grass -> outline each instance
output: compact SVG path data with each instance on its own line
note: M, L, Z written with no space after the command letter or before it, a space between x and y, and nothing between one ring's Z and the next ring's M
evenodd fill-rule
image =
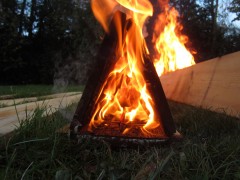
M21 123L20 127L15 131L10 139L1 138L0 163L0 179L74 179L78 180L85 179L145 179L213 179L240 179L240 137L239 139L240 126L239 119L205 110L171 102L170 105L174 119L178 128L184 136L184 140L170 145L156 147L137 149L122 149L114 150L110 148L109 144L103 142L95 143L87 141L76 142L69 140L67 136L55 133L57 129L67 123L68 121L64 114L59 112L44 118L41 116L43 109L38 109L32 117ZM65 110L70 112L74 112L74 105Z
M0 102L0 108L3 108L9 106L7 104L3 103Z
M51 94L65 92L71 92L82 91L84 87L85 86L80 86L72 85L65 87L55 87L52 85L20 85L18 86L0 86L0 96L3 96L10 95L9 98L15 98L30 97L37 96L37 97Z

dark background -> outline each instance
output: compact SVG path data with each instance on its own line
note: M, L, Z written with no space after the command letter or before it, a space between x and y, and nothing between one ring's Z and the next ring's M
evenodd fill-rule
M93 66L96 54L104 34L103 30L93 17L88 0L0 0L0 85L25 84L85 84L90 71ZM194 58L197 63L219 56L240 50L240 29L231 22L239 22L240 18L240 0L230 0L228 4L221 6L222 1L214 0L171 0L171 5L177 8L181 16L179 19L184 27L182 32L189 37L190 42L187 44L188 48L198 51ZM233 13L235 19L230 20L228 17L229 13Z

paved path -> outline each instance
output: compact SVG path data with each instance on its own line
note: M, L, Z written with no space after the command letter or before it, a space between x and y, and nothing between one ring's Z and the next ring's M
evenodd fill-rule
M82 94L80 93L75 94L69 93L65 93L63 94L59 94L58 97L54 96L56 98L44 100L21 104L15 106L11 106L3 108L0 108L0 136L2 136L14 130L19 124L19 120L23 120L27 117L31 117L34 111L37 107L45 107L43 108L47 110L43 113L46 115L47 114L51 114L57 111L66 107L74 102L78 102L80 99Z
M39 100L50 99L61 97L75 95L80 93L78 92L70 92L68 93L61 93L49 95L37 97L20 98L14 99L8 99L0 100L0 105L7 106L12 106L16 104L16 105L30 102L35 102Z

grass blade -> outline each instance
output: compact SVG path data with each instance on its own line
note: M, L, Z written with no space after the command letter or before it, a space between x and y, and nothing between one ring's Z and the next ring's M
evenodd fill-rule
M23 180L23 179L27 172L30 167L32 166L33 162L31 162L24 172L21 178L21 180Z
M172 157L172 156L176 154L172 151L171 151L166 158L162 161L161 162L158 167L154 173L149 179L152 180L156 179L157 175L161 173L163 170L163 169Z

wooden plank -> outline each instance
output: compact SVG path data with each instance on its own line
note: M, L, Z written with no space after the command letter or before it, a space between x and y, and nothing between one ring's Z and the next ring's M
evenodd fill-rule
M192 105L197 106L204 108L212 108L210 109L217 112L221 112L225 111L229 115L239 117L240 113L240 94L239 96L240 88L240 52L237 52L230 54L203 62L184 69L178 70L174 72L169 73L160 77L165 93L168 99L179 102Z
M169 106L160 81L158 77L157 73L151 60L150 59L150 58L145 57L143 66L144 68L143 73L145 80L148 85L147 88L154 102L155 107L154 108L155 114L157 114L160 119L163 129L167 136L172 136L176 131L175 125L170 110Z

